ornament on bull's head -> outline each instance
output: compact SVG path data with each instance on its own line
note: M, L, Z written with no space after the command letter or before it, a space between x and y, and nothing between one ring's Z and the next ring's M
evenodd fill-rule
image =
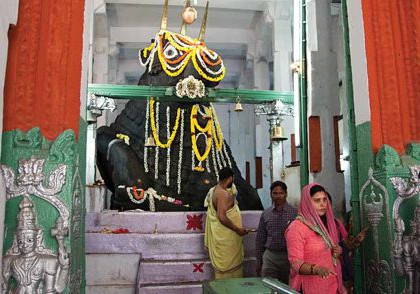
M186 25L189 25L193 23L197 18L197 12L194 7L193 8L190 4L190 0L186 0L184 8L181 13L182 21L183 19L181 30L181 34L185 35L186 31Z
M183 21L182 26L181 33L171 32L167 30L168 0L165 0L160 30L155 36L150 46L139 51L139 60L141 65L145 66L150 74L156 74L156 71L162 69L167 76L174 78L174 86L179 79L186 78L191 75L198 79L202 80L206 86L216 86L224 77L226 69L220 56L215 52L207 48L204 42L207 21L208 7L209 3L207 2L205 13L198 38L192 38L185 35L186 29L186 25L190 22L192 23L195 17L195 9L190 6L190 2L186 1L182 16Z

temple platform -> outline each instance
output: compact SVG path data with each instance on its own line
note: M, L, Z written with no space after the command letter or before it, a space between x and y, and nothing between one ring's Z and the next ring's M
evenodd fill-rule
M203 246L204 242L205 212L127 212L106 211L99 213L93 212L86 215L86 293L94 294L123 293L184 293L202 293L202 283L214 279L214 273L207 253ZM255 277L255 241L256 233L249 233L244 239L245 256L244 271L244 277ZM244 211L242 215L244 228L257 228L261 211Z

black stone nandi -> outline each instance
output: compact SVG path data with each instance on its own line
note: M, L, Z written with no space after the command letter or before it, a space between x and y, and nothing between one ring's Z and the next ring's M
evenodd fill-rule
M203 210L204 199L209 189L217 183L217 171L224 166L231 166L235 174L235 185L238 191L237 198L241 209L246 210L263 209L257 191L242 178L228 146L222 137L216 114L211 104L198 102L204 91L204 87L214 87L224 78L225 68L219 55L206 47L203 41L208 7L205 14L199 40L180 34L166 31L167 0L165 0L164 14L161 29L156 35L150 46L140 51L140 61L147 69L140 79L138 85L177 86L178 91L196 99L185 98L185 102L132 101L128 102L125 108L110 127L100 127L97 132L97 164L106 185L112 191L111 208L122 210L141 208L147 210L165 211L194 210ZM150 191L158 198L163 195L170 197L157 200L152 203L143 200ZM149 136L153 136L159 147L146 147ZM129 136L129 145L119 138L128 138L124 136ZM180 81L184 81L182 89Z

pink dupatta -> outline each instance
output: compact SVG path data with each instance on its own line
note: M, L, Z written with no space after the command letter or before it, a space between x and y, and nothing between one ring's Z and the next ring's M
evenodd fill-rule
M326 214L328 231L321 219L318 215L312 203L310 192L310 190L313 186L320 185L316 183L312 183L307 185L302 189L301 198L299 205L298 212L298 219L299 219L312 230L321 235L326 243L330 249L333 245L337 245L339 242L339 233L335 222L333 213L330 201L328 200L327 210ZM335 270L337 274L338 285L338 289L339 293L342 293L343 289L341 267L340 260L335 260L333 256L333 263L335 266Z

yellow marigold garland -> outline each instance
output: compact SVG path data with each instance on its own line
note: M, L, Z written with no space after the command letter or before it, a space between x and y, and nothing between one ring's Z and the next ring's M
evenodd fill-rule
M194 106L192 112L191 110L190 123L191 135L192 147L195 155L197 159L201 162L205 160L208 156L210 152L211 148L211 139L212 141L210 129L206 127L205 129L208 129L206 133L207 138L206 141L206 149L203 155L201 155L197 147L197 140L195 132L195 128L198 124L197 120L194 116ZM197 110L197 108L195 108L195 113Z
M222 132L217 116L216 112L212 104L211 107L213 115L214 122L216 127L215 128L213 124L213 128L212 129L213 139L216 145L217 150L220 151L222 150L223 142L223 136ZM216 134L216 129L217 127L217 132Z
M222 70L222 74L214 78L211 77L204 73L202 69L199 66L196 59L196 53L195 51L199 49L194 49L194 51L192 55L192 60L194 67L196 70L200 75L201 76L207 80L214 82L216 82L220 81L224 78L226 70L227 69L223 66Z
M191 116L195 119L191 120L191 123L193 123L195 128L198 129L199 132L205 133L209 133L210 129L211 131L212 123L212 118L211 113L206 107L206 115L210 118L204 128L202 128L198 122L198 120L193 116L197 116L197 114L199 106L197 104L192 106Z
M159 137L156 130L155 114L154 109L154 103L155 103L154 99L151 99L149 103L150 103L150 112L151 126L152 132L156 145L160 148L169 148L174 140L178 129L179 128L180 112L180 108L177 109L177 114L174 127L172 132L167 142L168 143L162 144L164 143L160 142Z
M147 52L152 50L155 45L155 43L151 43L148 48L143 49L143 58L147 58Z

